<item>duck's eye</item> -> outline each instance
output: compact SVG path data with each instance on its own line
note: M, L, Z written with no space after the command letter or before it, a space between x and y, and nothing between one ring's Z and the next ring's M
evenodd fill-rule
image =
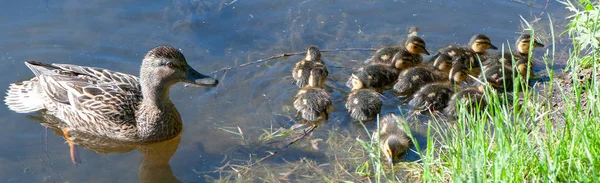
M171 68L175 65L171 62L167 62L166 65Z

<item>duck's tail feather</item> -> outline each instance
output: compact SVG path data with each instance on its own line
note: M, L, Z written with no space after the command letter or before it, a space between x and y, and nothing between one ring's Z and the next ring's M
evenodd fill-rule
M59 68L51 64L35 61L27 60L26 62L25 60L25 65L37 76L38 76L44 73L50 73L48 72L52 69L59 69Z
M16 112L21 113L25 113L34 112L40 110L44 108L44 98L37 78L30 79L32 80L15 83L10 84L7 94L4 101L8 108Z

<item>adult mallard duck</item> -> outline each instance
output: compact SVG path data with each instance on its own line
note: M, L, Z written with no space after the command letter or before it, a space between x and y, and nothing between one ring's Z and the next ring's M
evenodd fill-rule
M294 79L297 86L301 88L307 85L309 80L313 80L309 77L316 77L321 80L317 81L324 83L325 79L328 75L328 71L326 66L321 59L321 54L319 48L316 46L312 45L308 47L307 52L305 58L296 63L295 67L294 67L292 75Z
M388 114L379 119L379 129L373 133L372 137L372 141L377 143L385 157L386 160L390 165L396 162L398 162L402 155L406 154L412 143L406 132L400 128L399 124L407 123L397 116L393 114Z
M9 109L21 113L26 113L45 109L65 123L65 131L76 131L110 138L115 140L139 144L156 142L170 139L178 135L182 129L181 119L177 110L169 98L169 89L171 85L180 82L185 82L197 85L210 86L216 86L219 81L208 76L201 74L189 66L183 54L175 48L168 46L159 46L149 51L143 59L140 71L140 77L100 68L63 64L54 64L31 61L24 62L36 76L30 80L11 84L8 90L5 102Z

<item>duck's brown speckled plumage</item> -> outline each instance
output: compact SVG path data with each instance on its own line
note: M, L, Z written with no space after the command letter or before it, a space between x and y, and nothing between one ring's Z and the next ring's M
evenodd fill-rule
M14 111L24 113L45 109L51 114L62 120L69 131L81 132L110 138L115 140L136 143L150 143L169 139L178 135L183 130L180 115L168 96L170 85L184 81L200 85L216 85L218 81L201 74L191 68L187 63L182 53L170 46L159 46L148 52L143 61L140 71L141 79L135 76L100 68L63 64L53 64L31 61L27 61L26 65L37 75L30 80L19 83L11 84L4 102Z

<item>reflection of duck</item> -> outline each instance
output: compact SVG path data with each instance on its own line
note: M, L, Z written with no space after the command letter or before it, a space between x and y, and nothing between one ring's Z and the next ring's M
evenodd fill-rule
M308 47L307 52L305 58L297 62L292 74L296 84L300 88L309 85L309 80L317 81L321 84L318 85L323 85L327 76L328 76L328 72L327 68L321 59L321 54L319 48L316 46L312 45ZM317 77L314 79L310 77Z
M169 161L177 149L181 139L180 135L168 140L156 143L146 144L137 144L125 143L109 138L101 137L78 131L72 131L68 133L73 143L86 149L101 154L117 154L129 152L136 149L139 150L143 157L143 160L140 165L138 174L139 182L181 182L173 174ZM47 111L43 110L39 112L42 116L29 116L27 117L39 122L42 125L52 130L57 136L65 136L62 131L62 129L65 124L59 119L52 115L46 113Z
M353 88L346 98L346 102L345 106L347 109L350 116L355 119L363 122L372 120L381 112L382 102L379 93L373 89L367 88L363 88L362 84L358 78L352 77L350 81Z
M399 125L406 123L406 122L397 116L393 114L387 114L380 119L379 129L372 134L372 140L377 143L385 157L387 162L390 164L397 162L409 149L411 144L411 140L403 129L401 129Z
M30 80L10 85L5 101L11 110L22 113L31 112L43 109L56 116L64 122L63 130L68 142L70 133L86 133L92 135L135 144L151 143L170 139L178 135L182 129L181 119L177 110L169 98L169 87L178 82L186 82L199 85L215 86L219 81L208 76L199 73L188 65L183 54L173 47L165 46L159 46L148 52L143 60L140 71L140 78L131 75L98 68L64 64L50 64L32 61L24 63L37 75Z

